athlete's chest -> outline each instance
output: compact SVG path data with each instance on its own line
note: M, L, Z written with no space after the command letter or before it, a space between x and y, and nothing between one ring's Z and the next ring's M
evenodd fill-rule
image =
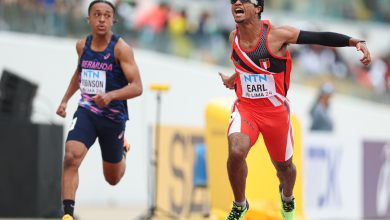
M253 51L258 46L259 40L260 39L255 39L248 41L246 41L242 39L238 39L239 46L240 46L243 51Z

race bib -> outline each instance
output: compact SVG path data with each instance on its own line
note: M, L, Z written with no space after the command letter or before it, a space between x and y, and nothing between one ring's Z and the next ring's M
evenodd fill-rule
M89 94L96 94L105 93L106 89L106 72L101 70L82 69L81 76L81 81L80 88L82 92Z
M276 95L275 82L273 75L263 74L254 74L240 73L240 77L242 89L242 97L252 99L266 98L269 97Z

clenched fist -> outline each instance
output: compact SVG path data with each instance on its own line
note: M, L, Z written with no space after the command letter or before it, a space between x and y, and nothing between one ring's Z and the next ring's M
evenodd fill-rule
M58 115L64 118L66 117L66 112L67 104L66 102L62 102L58 108L58 109L56 113Z
M112 100L112 96L108 93L102 93L98 95L92 97L97 105L102 108L107 106Z

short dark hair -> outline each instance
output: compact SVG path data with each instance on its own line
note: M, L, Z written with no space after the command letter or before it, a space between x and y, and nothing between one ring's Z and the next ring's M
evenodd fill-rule
M259 19L261 19L261 15L264 10L264 0L257 0L258 2L258 4L254 6L257 7L261 6L262 9L261 10L259 14L258 15Z
M106 0L94 0L94 1L90 3L88 10L88 16L90 13L90 11L93 5L99 3L103 3L107 4L112 7L114 15L115 15L115 9L114 5L110 2Z

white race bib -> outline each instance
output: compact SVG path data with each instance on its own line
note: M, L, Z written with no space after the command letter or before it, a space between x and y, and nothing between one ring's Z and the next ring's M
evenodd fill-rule
M106 89L106 72L101 70L82 69L81 76L81 81L80 88L82 92L89 94L96 94L105 93Z
M275 82L273 75L263 74L254 74L240 73L239 75L240 77L242 89L242 97L252 99L267 98L276 95Z

